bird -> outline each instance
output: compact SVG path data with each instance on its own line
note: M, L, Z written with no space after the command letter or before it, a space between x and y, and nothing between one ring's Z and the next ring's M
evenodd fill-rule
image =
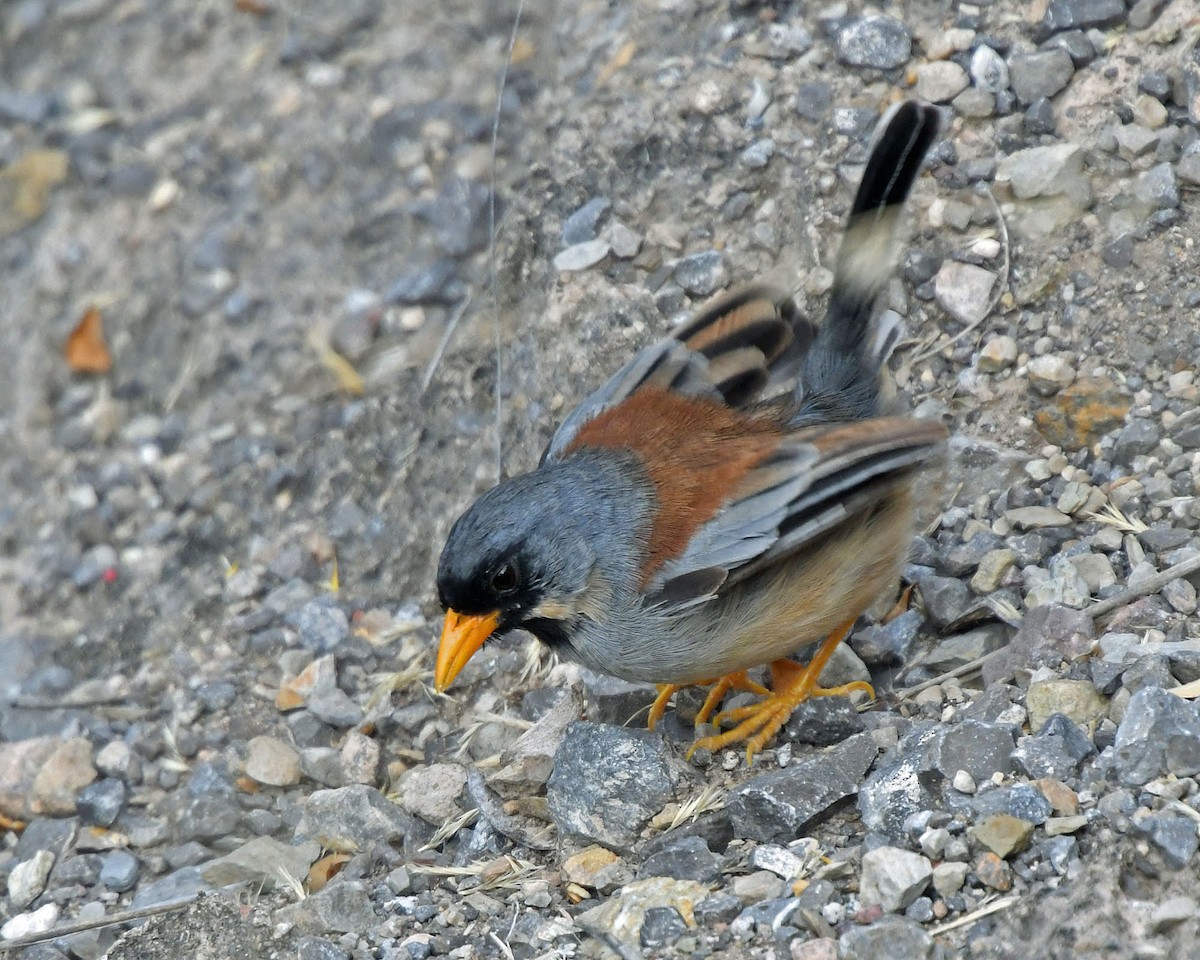
M875 304L895 269L897 228L905 201L941 128L938 109L917 99L899 102L879 121L847 220L823 322L806 320L789 294L755 282L720 295L665 337L640 351L563 419L534 470L504 480L478 498L452 526L439 561L436 582L445 617L436 659L435 688L443 693L485 641L521 627L566 659L615 677L658 685L648 724L653 728L680 687L706 684L710 689L696 722L732 728L694 741L690 752L745 742L747 762L769 742L800 703L813 696L875 692L863 681L827 689L816 683L822 669L863 611L895 583L912 540L914 480L941 459L948 433L943 424L890 412L885 397L886 363L899 331L876 318ZM751 691L755 702L712 715L729 690ZM815 642L818 650L806 666L790 657ZM749 671L768 664L770 687L752 680Z

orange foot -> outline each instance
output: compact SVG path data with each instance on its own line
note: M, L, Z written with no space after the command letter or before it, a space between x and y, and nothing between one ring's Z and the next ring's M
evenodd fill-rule
M804 666L789 660L775 660L771 664L773 690L761 702L719 713L712 722L719 727L725 721L740 722L731 730L696 740L687 753L688 759L700 748L715 751L731 744L745 741L747 764L779 730L799 704L812 697L846 695L853 691L861 691L874 698L873 687L864 681L857 681L833 688L821 688L817 683L820 673L838 645L849 633L854 621L850 621L826 639L808 665Z
M665 713L669 701L676 692L687 686L702 686L713 685L696 716L695 723L698 727L707 721L716 707L731 689L750 692L763 696L769 695L770 691L762 685L750 680L746 671L738 671L715 679L702 681L692 684L657 684L658 693L648 715L647 726L652 731Z

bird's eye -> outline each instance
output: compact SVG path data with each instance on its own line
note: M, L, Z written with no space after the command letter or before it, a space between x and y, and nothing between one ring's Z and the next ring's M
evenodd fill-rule
M506 561L496 568L491 577L490 586L494 592L501 595L510 593L518 587L518 574L516 566L511 562Z

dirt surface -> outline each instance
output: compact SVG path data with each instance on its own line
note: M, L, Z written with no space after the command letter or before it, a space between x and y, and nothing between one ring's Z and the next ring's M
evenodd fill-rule
M263 733L289 738L288 720L270 702L295 661L297 625L282 616L298 600L331 596L355 626L377 609L416 632L348 641L338 652L342 686L363 701L382 672L430 668L439 620L432 575L448 525L498 474L527 470L569 405L706 295L681 290L672 267L687 254L719 250L718 286L766 276L796 291L801 310L816 316L865 145L863 131L837 133L832 109L878 112L913 84L922 48L956 24L943 3L919 0L894 11L915 38L911 62L888 72L839 64L828 40L837 11L700 0L526 5L498 113L495 93L514 27L511 3L340 3L26 1L0 9L0 90L43 97L0 102L0 168L40 148L67 157L66 177L22 208L13 174L0 177L0 642L0 741L66 732L132 742L157 763L177 751L187 765L245 752L245 742ZM1173 38L1114 30L1103 57L1053 100L1057 142L1081 144L1090 200L1065 216L964 170L1044 141L1010 118L955 116L912 202L910 247L939 261L964 254L981 237L1002 244L994 309L974 326L949 317L910 258L890 295L910 334L897 355L899 385L914 407L951 420L957 433L1037 458L1051 441L1075 458L1110 457L1115 431L1046 436L1070 415L1062 396L1029 389L1027 359L1052 353L1112 388L1102 406L1159 408L1168 376L1200 367L1200 229L1194 184L1157 220L1129 199L1152 154L1130 161L1101 142L1145 74L1194 61L1196 18L1177 0L1155 22ZM1178 957L1195 925L1148 932L1126 916L1194 888L1114 835L1084 844L1088 865L1058 893L1030 892L1015 909L941 938L947 957ZM529 638L510 638L464 673L462 698L380 728L387 774L457 753L466 703L500 714L529 691ZM181 914L158 918L110 957L294 955L296 935L240 923L233 909L210 898ZM638 253L574 272L554 269L568 215L598 196L640 241ZM102 313L112 372L72 373L62 352L69 333L93 305ZM996 0L973 27L1003 47L1028 40L1039 13L1011 0ZM979 347L1001 333L1018 342L1021 372L990 378L977 372ZM182 802L187 778L176 773L133 792L133 806L153 814ZM1199 515L1184 502L1148 504L1144 520L1175 520L1194 535ZM945 507L967 518L983 492L950 479ZM930 207L950 201L970 208L965 230L932 219ZM396 710L424 709L430 695L411 683L391 695ZM819 81L830 101L813 120L795 107ZM310 780L276 806L287 835ZM1175 106L1176 147L1195 141L1195 122ZM1110 266L1107 245L1128 234L1133 261ZM201 693L230 682L237 697L214 710ZM809 33L810 49L774 35L772 21ZM744 152L769 133L774 151L761 167ZM1172 637L1195 637L1195 615L1175 618ZM418 956L352 943L353 956ZM1070 913L1075 926L1055 938L1040 932ZM155 846L142 880L169 867ZM769 91L768 106L755 114L756 82Z

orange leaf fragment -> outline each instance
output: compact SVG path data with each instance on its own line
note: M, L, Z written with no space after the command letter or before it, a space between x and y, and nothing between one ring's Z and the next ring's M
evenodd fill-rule
M64 346L64 355L69 368L75 373L93 373L102 374L111 371L112 359L104 339L101 314L98 308L90 306L69 335Z
M343 853L333 853L319 859L310 868L307 876L309 893L317 893L335 876L340 873L347 862L351 859L350 855Z
M637 50L637 42L630 40L625 43L617 52L599 71L596 80L596 87L603 86L617 73L631 62Z
M511 62L514 65L519 65L532 59L536 51L534 44L530 41L523 37L517 37L512 45Z
M904 588L899 598L893 607L883 618L881 622L885 624L889 623L904 613L909 609L911 602L911 597L913 590L913 585L910 584Z

